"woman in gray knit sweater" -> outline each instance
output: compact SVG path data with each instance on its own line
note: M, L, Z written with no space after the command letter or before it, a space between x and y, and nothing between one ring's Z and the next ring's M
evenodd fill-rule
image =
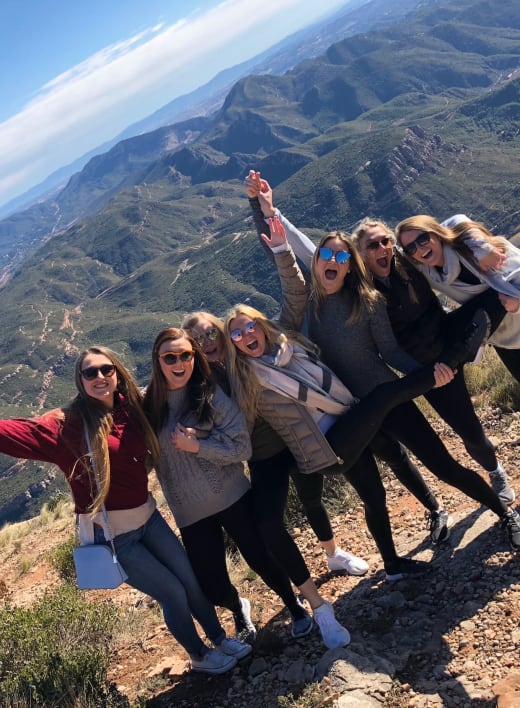
M297 600L286 572L269 554L254 520L249 481L245 475L243 461L251 456L251 443L243 414L214 382L208 362L194 338L183 329L167 328L158 335L153 346L151 379L145 397L144 408L160 442L160 457L157 472L166 499L174 516L191 563L202 589L213 604L228 608L240 619L253 636L255 631L250 619L250 606L247 600L239 596L229 577L226 565L224 530L233 538L246 561L282 599L293 617L305 617L307 613ZM335 648L350 642L349 632L335 620L332 607L321 598L313 582L309 579L309 586L300 589L313 608L315 618L327 648Z

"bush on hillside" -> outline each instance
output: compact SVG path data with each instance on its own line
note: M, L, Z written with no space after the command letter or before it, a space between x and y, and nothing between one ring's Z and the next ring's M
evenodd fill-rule
M48 593L31 608L17 608L6 604L0 611L0 705L7 706L37 705L48 708L70 708L74 707L93 708L123 705L119 699L127 700L115 693L106 678L109 664L109 643L116 620L116 610L111 605L85 602L77 589L69 585L63 585L55 594Z

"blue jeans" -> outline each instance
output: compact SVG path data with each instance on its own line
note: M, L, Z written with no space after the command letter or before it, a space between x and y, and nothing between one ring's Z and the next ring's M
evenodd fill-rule
M156 600L161 605L166 625L176 640L183 646L190 656L197 657L202 656L209 650L198 635L193 620L194 616L204 630L208 638L215 644L219 644L225 637L225 633L217 617L214 606L210 604L199 586L185 551L182 545L159 512L155 510L147 523L138 529L117 536L114 540L117 556L128 576L127 583ZM96 530L96 542L105 542L103 531Z

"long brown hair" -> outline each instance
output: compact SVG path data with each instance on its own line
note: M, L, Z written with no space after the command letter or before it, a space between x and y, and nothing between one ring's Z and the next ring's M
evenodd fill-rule
M188 397L190 410L195 413L199 421L206 422L212 417L212 402L215 387L208 362L201 348L190 334L186 330L179 328L166 328L158 334L153 345L152 354L152 368L151 375L144 400L144 409L155 432L159 431L166 422L168 415L167 384L159 363L159 350L164 342L170 340L187 339L190 343L194 352L194 366L193 373L187 385Z
M407 231L412 230L426 231L437 236L442 243L452 248L479 270L479 264L467 242L468 238L477 238L485 241L498 250L505 254L507 250L507 240L499 236L495 236L481 223L468 220L462 222L451 228L442 225L429 215L416 215L401 221L396 228L396 237L400 245L402 245L402 234Z
M95 513L99 511L104 503L108 494L111 476L108 443L108 438L113 426L113 417L112 410L106 407L103 403L92 398L85 391L81 372L85 357L90 354L104 355L115 367L117 376L117 392L124 397L127 406L130 413L138 422L144 431L152 462L156 463L159 457L159 445L156 437L145 415L142 404L142 397L138 387L130 373L116 353L104 346L92 346L81 353L76 362L75 371L75 382L78 394L63 410L66 417L69 412L78 412L86 424L92 447L93 464L87 467L95 472L97 483L97 492L91 507L91 512ZM85 449L89 448L85 440Z
M360 318L365 307L371 309L380 296L378 292L374 287L358 249L353 240L347 233L340 231L335 231L327 234L321 238L313 254L311 266L312 279L311 298L314 304L315 315L319 319L320 311L326 296L324 289L322 288L316 275L316 267L319 257L319 249L330 239L337 238L342 241L346 251L350 253L350 269L343 282L342 290L349 293L351 300L351 313L347 321L349 323L357 322Z

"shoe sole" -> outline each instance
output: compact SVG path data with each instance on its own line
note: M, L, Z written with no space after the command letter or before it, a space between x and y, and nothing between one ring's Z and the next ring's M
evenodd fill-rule
M217 669L211 670L213 669L197 668L192 666L190 671L197 673L201 673L211 675L220 675L226 673L236 667L237 661L225 667L221 667Z
M358 571L349 570L343 566L336 568L332 567L328 564L329 571L334 572L343 572L347 574L355 577L359 577L364 575L368 572L369 568L367 567L366 569Z

